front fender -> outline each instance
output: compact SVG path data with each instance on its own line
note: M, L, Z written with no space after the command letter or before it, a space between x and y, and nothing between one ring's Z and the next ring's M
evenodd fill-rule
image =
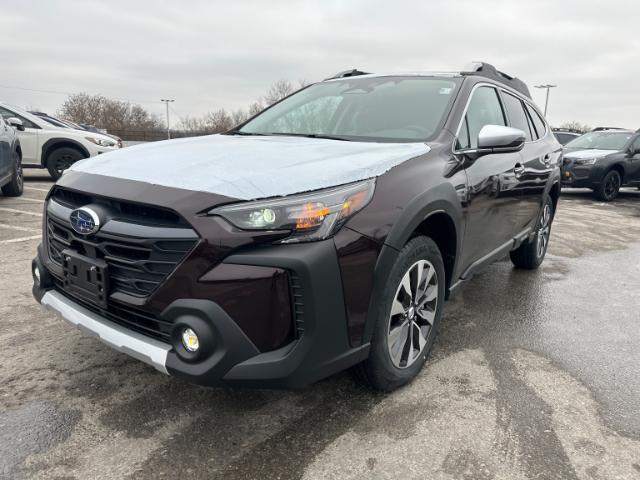
M401 216L396 220L388 234L379 254L374 271L374 280L369 305L363 340L363 344L370 342L376 320L379 314L380 303L377 299L381 297L391 270L400 251L410 239L420 224L433 215L439 213L444 213L450 217L453 222L456 233L456 244L455 261L453 269L454 275L458 268L457 264L463 236L463 210L460 196L463 192L458 193L450 183L443 183L417 196L403 208Z

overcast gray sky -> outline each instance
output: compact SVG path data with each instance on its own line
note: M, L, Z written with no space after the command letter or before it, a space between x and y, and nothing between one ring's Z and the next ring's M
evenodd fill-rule
M176 98L172 108L178 116L197 116L222 107L231 109L243 107L264 93L271 83L280 79L315 81L352 66L369 71L457 70L472 60L484 60L524 80L531 87L542 82L559 84L551 93L548 119L555 125L574 119L589 124L640 128L640 1L549 0L511 1L486 0L340 1L247 0L223 1L73 1L0 0L0 99L16 105L56 112L66 95L22 90L9 87L58 92L86 92L142 102L153 113L165 112L159 98ZM534 101L544 106L544 92L532 89Z

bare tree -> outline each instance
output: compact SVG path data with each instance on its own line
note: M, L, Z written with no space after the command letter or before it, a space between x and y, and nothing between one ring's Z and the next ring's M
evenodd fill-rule
M287 80L278 80L270 86L267 92L264 96L262 100L268 106L272 105L278 101L294 92L295 90L294 86Z
M296 88L292 83L286 80L279 80L270 86L266 94L250 104L247 109L240 109L229 111L222 108L208 113L201 117L184 117L177 123L177 129L187 136L194 135L205 135L225 132L243 123L249 118L254 116L269 106L294 92ZM105 123L116 124L116 119L126 117L128 104L121 102L108 105L108 108L103 105L104 98L100 97L98 102L89 109L88 105L90 100L95 101L94 97L81 94L69 98L63 107L66 117L71 119L85 116L97 110L102 109L102 115L110 119ZM134 117L138 123L144 123L144 118L136 118L144 112L138 105L130 106L129 117ZM287 119L287 125L291 124L291 128L301 128L296 119ZM308 83L301 79L299 83L299 88L305 87ZM309 112L308 117L312 117L315 112Z
M559 126L562 128L574 130L584 133L589 131L592 129L589 125L583 124L578 121L568 121L570 122L565 122Z
M58 114L62 117L78 123L85 123L109 130L147 130L160 129L164 127L164 122L159 116L151 114L141 106L127 102L111 99L101 95L89 95L85 93L80 93L69 96L62 106Z
M181 118L177 125L177 129L184 132L189 135L202 135L211 133L206 122L205 118L185 117Z
M225 109L220 109L214 112L209 112L206 117L206 123L208 130L212 133L219 133L227 131L233 127L233 119Z
M248 109L248 113L251 118L261 112L264 108L264 107L260 101L254 101L249 105Z
M249 115L246 110L241 109L239 109L232 112L231 116L233 128L245 122L249 117Z

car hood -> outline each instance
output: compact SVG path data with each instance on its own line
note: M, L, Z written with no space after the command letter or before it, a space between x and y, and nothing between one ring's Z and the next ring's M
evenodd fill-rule
M134 146L82 160L72 166L70 170L143 182L156 185L213 193L245 200L281 196L335 186L378 176L405 161L428 152L430 148L423 143L387 143L357 142L282 136L246 136L212 135L208 136L157 142Z
M76 138L80 140L84 140L88 137L105 140L113 141L114 139L106 135L100 133L96 133L88 131L75 129L74 128L52 127L62 132L63 132L66 137Z
M601 157L611 154L616 153L617 150L588 149L587 149L565 149L563 154L564 158L573 159L581 159Z

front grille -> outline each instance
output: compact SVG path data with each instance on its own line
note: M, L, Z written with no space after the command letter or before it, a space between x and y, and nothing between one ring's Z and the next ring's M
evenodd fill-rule
M146 225L176 227L190 227L187 222L174 212L163 208L124 201L100 196L96 196L70 190L60 187L55 187L52 197L55 201L64 206L71 209L75 209L90 204L99 204L115 214L120 218Z
M108 266L108 276L109 294L119 292L137 297L146 297L154 291L196 245L198 236L185 220L174 212L157 207L132 203L109 198L96 196L56 187L47 209L46 226L46 243L50 259L57 265L62 266L62 253L66 248L87 257L104 261ZM69 222L69 216L73 209L89 205L102 211L108 220L96 234L82 235L73 230Z
M103 259L109 267L109 284L112 292L117 291L140 297L149 296L196 244L196 239L185 240L126 237L99 232L95 235L83 236L72 230L69 224L57 218L47 216L47 242L51 260L58 265L62 265L62 250L70 249L90 258Z
M64 287L62 280L54 276L54 284L56 290L66 297L93 312L115 323L140 333L170 344L170 335L172 323L167 321L162 320L139 310L114 304L113 301L109 303L106 309L98 307L98 306L88 302L77 296L69 294Z

